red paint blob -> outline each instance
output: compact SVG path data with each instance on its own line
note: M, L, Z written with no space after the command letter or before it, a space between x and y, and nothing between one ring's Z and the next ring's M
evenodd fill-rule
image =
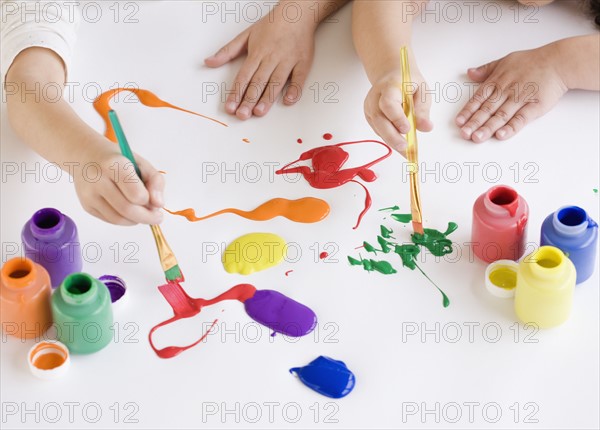
M326 252L321 252L319 256L320 259L324 259L328 257L329 254Z
M304 141L300 138L298 138L297 141L298 144L302 144L303 142Z
M176 356L182 352L195 346L205 339L219 320L215 319L207 331L195 342L186 346L169 346L161 349L157 349L152 340L153 333L159 328L172 323L178 320L191 317L199 313L203 307L218 303L225 300L237 300L243 303L254 295L257 289L253 286L248 284L241 284L234 287L213 299L208 300L200 298L196 299L189 297L188 295L178 282L172 281L167 284L158 287L160 291L171 306L174 313L173 317L159 324L152 328L149 334L149 341L152 348L160 358L171 358Z
M363 187L366 193L364 209L360 214L354 229L358 228L363 217L371 206L372 201L368 189L361 183L354 180L357 176L367 182L373 182L378 176L369 168L392 155L392 149L383 142L372 140L363 140L359 141L347 142L315 148L301 154L300 158L286 165L281 169L276 172L277 174L294 173L301 173L311 186L318 189L328 189L337 187L349 182L354 182ZM341 146L362 143L376 143L384 146L387 150L386 154L371 162L358 167L347 169L341 169L349 158L349 154ZM312 169L307 166L290 167L294 164L311 159Z
M333 137L333 135L329 133L327 133L323 135L323 139L327 140L331 140Z
M293 270L288 270L290 271L286 271L285 274L286 277L290 275L289 274L293 272Z

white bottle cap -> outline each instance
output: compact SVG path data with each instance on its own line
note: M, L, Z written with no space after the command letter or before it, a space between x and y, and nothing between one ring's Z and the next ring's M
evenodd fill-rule
M485 273L485 285L487 290L494 296L502 298L510 298L514 297L518 273L518 263L511 260L497 260L487 266Z
M28 352L28 362L31 373L36 377L47 380L56 379L66 374L70 366L70 356L68 348L62 343L57 341L42 341L35 344Z

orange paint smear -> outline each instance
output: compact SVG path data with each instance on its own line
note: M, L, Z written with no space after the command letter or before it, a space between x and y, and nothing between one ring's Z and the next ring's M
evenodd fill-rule
M248 139L246 138L245 138L241 140L245 143L249 143L248 144L252 142Z
M60 348L54 344L50 343L42 343L32 351L30 357L35 357L35 361L33 361L33 365L38 368L44 370L50 370L58 367L62 365L66 360L66 355L61 354L55 351ZM44 350L48 350L47 352L43 352ZM34 356L39 355L36 357Z
M232 208L226 209L201 217L196 216L194 209L187 209L179 211L175 211L165 210L171 214L184 217L191 222L195 222L204 220L228 213L234 214L255 221L264 221L269 220L278 216L282 216L294 222L303 223L314 223L323 220L330 213L330 206L323 200L311 197L308 197L296 200L291 200L280 198L273 199L263 204L251 211L245 211Z
M228 128L228 125L216 119L188 110L179 107L162 100L150 91L142 89L128 88L117 88L108 91L100 95L94 102L94 107L101 116L105 124L105 137L116 143L117 141L109 119L108 114L111 109L110 102L114 96L122 92L129 92L135 94L141 103L146 106L156 108L169 108L184 112L204 118L219 124Z

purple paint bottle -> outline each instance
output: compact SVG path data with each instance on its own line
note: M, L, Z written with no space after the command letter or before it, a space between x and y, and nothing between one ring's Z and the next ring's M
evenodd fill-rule
M21 237L26 257L43 266L49 273L52 287L57 288L68 274L82 271L82 260L79 240L76 226L73 220L56 209L50 208L45 208L36 212L23 228Z

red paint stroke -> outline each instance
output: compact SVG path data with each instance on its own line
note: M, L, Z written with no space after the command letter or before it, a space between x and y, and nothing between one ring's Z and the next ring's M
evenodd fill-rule
M363 210L360 214L354 229L357 229L362 219L370 207L372 202L370 194L367 188L361 183L355 180L357 176L361 179L367 182L372 182L376 180L378 176L369 168L392 155L392 149L384 143L376 140L362 140L360 141L345 142L333 145L318 147L303 153L300 158L286 165L275 173L279 174L298 173L302 174L311 186L318 189L329 189L341 186L349 182L354 182L363 187L366 193L365 206ZM358 167L346 169L342 169L343 165L349 160L349 154L341 147L347 145L360 144L363 143L375 143L384 146L388 152L385 155L369 163ZM290 167L294 164L311 159L312 167L304 166Z
M264 221L269 220L278 216L282 216L294 222L303 223L313 223L321 221L328 216L330 209L328 203L323 200L311 197L306 197L296 200L291 200L280 198L270 200L251 211L245 211L232 208L226 209L201 217L197 217L193 209L187 209L179 211L171 211L165 208L168 213L184 217L191 222L197 222L228 213L234 214L255 221Z
M243 142L248 144L252 142L248 139L246 138L245 138L241 140L243 141Z
M353 249L357 250L365 247L363 246L365 245L360 245L362 246L359 246Z
M113 97L118 94L125 91L135 94L141 103L146 106L156 108L169 108L184 112L204 118L219 124L228 128L227 124L208 116L178 107L159 98L154 94L148 90L132 88L116 88L103 93L94 101L94 107L101 116L105 124L105 137L116 143L117 140L109 119L108 114L111 109L110 102Z
M323 135L323 139L327 140L331 140L333 137L334 136L330 133L327 133Z
M329 254L326 252L321 252L319 256L320 259L324 259L328 257Z
M302 144L303 142L304 141L300 138L298 138L297 141L298 144Z
M289 274L293 272L295 270L289 270L285 272L285 275L286 277L290 275Z
M203 307L211 305L227 300L236 300L243 303L250 298L254 296L256 288L249 284L241 284L233 287L222 294L212 299L208 300L200 298L196 299L189 297L182 287L179 282L172 281L167 284L157 287L164 297L171 306L174 313L173 317L160 323L151 329L149 335L149 341L152 348L157 355L161 358L171 358L177 356L182 352L195 346L205 339L218 321L216 318L207 331L195 342L186 346L169 346L161 349L157 349L154 344L152 338L153 333L159 328L185 318L189 318L200 313Z

